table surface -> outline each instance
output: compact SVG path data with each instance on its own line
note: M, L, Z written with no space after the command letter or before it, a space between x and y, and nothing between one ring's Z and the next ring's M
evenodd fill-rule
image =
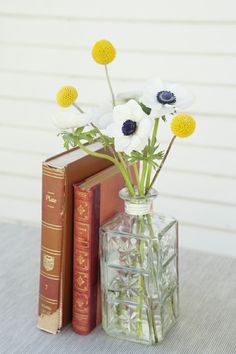
M0 313L0 353L95 353L169 353L218 353L222 354L231 353L236 353L236 259L188 250L180 250L180 316L177 323L168 334L163 342L154 346L146 346L125 341L114 339L106 335L99 326L89 336L80 336L73 332L70 326L66 327L61 333L55 335L44 332L36 328L37 316L40 234L40 229L22 225L0 224L1 245L0 250L0 302L1 306Z

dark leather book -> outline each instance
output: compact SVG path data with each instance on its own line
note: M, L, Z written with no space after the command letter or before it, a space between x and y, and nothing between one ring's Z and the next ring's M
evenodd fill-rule
M72 322L73 330L81 335L85 335L91 332L101 321L101 301L100 286L99 263L99 226L116 213L123 210L123 202L119 197L119 190L124 187L124 183L120 173L115 166L112 166L80 183L74 185L74 243L73 302L73 315Z
M88 155L81 149L75 148L50 158L43 163L42 170L42 213L41 246L40 283L39 296L38 323L39 328L48 332L55 333L72 321L72 281L73 257L73 184L95 174L111 165L109 161L93 157ZM88 147L94 151L102 147L97 142Z

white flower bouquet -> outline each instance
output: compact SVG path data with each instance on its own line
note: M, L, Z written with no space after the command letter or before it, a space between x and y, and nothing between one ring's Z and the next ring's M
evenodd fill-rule
M75 112L66 113L62 112L54 117L54 123L61 131L65 148L78 146L89 154L110 160L118 168L124 179L127 189L121 191L120 195L125 201L125 216L117 216L100 229L102 294L103 308L103 327L107 333L116 337L148 344L160 342L169 328L174 324L178 314L178 260L177 224L176 219L156 216L152 212L152 200L157 194L152 188L164 164L176 137L184 138L190 136L195 131L195 119L182 111L194 101L192 95L180 85L163 82L159 79L151 79L140 89L115 95L109 78L107 65L115 58L116 52L112 44L104 39L95 44L92 50L92 56L97 63L104 66L112 101L87 112L79 106L77 102L78 92L74 87L66 86L60 89L57 95L57 101L60 106L65 107L74 106ZM168 145L164 151L160 148L157 138L159 123L170 125L173 135ZM102 153L91 151L86 143L100 142L108 153Z
M112 102L107 103L92 110L84 111L76 101L78 94L76 88L69 86L62 87L57 95L57 102L62 107L75 106L76 112L60 112L54 116L54 123L60 130L66 148L78 146L91 155L111 160L120 170L131 196L137 193L141 196L146 195L154 183L176 137L184 138L190 136L195 130L195 120L189 115L181 111L193 103L193 96L180 85L163 82L159 79L151 79L138 91L121 93L115 96L108 73L107 65L114 60L116 52L112 44L105 40L100 40L93 46L92 53L94 60L105 67L106 76L111 94ZM165 152L159 149L157 138L158 127L160 119L168 123L171 118L171 128L173 136ZM89 142L99 141L112 154L98 154L89 150L84 143ZM129 171L130 163L134 166L136 173L136 180L132 181ZM139 161L142 161L141 172L139 176L136 166ZM152 179L153 170L155 173Z

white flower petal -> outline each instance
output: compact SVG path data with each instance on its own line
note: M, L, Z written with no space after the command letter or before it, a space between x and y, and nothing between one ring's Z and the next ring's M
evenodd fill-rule
M122 135L124 136L116 137L114 142L115 150L119 152L125 152L130 143L131 138L129 137L131 136L126 136Z
M163 83L161 79L159 78L154 78L147 80L143 88L143 92L148 92L150 94L156 94L158 92L163 90Z
M184 96L176 96L176 107L181 108L186 108L192 105L194 100L194 96L189 93Z
M101 116L99 118L96 125L99 129L104 129L110 125L112 123L113 119L112 112L110 112L105 114L104 114Z
M97 107L91 110L90 111L89 113L91 122L92 122L100 129L104 129L110 124L113 122L112 112L113 110L113 105L108 102L109 103L104 103Z
M101 133L107 136L112 137L118 137L123 136L121 128L122 128L121 124L117 123L113 123L109 125L104 129L101 129Z
M157 93L163 90L163 85L162 81L158 78L153 78L155 79L148 80L145 85L143 89L143 93L140 98L140 102L141 102L146 106L153 109L154 108L157 106L161 107L161 105L157 100Z
M61 111L54 115L52 119L53 123L57 128L61 129L76 128L81 127L87 125L90 121L90 115L85 113L76 112L76 113L69 112L67 111L63 112Z
M189 107L193 102L194 100L194 96L187 90L182 85L171 83L166 83L167 87L167 90L173 92L176 98L176 103L174 103L174 106L178 107L183 108Z
M148 92L154 94L163 90L164 84L160 78L154 78L150 79L146 82L144 87L143 92Z
M140 106L135 100L131 99L126 104L120 105L115 106L113 112L113 120L118 123L122 123L122 124L127 120L131 120L137 122L138 122L147 114L145 114Z
M133 135L129 145L126 149L125 151L127 154L131 154L131 152L135 150L136 151L141 152L145 147L147 143L147 139L142 139L136 135L134 137Z
M148 95L148 93L146 93L140 97L140 102L144 104L147 107L152 109L156 107L156 105L159 105L161 108L161 105L158 101L157 103L156 95Z
M139 151L139 147L141 143L141 139L136 135L133 135L130 140L130 142L128 146L126 147L125 151L128 155L129 154L134 150Z
M142 152L142 151L145 147L146 146L148 141L143 140L145 139L140 139L140 143L138 146L137 145L135 150L141 152Z
M129 111L127 108L126 104L121 104L123 105L118 105L114 107L113 112L113 120L116 122L123 122L130 118L127 118Z
M159 108L152 109L152 110L149 116L150 116L151 119L160 118L165 115L166 119L174 112L175 107L174 106L166 105L161 105L161 108L157 109Z
M136 135L141 139L145 139L145 145L148 140L148 137L150 137L154 122L150 117L145 117L139 124Z
M127 119L131 119L132 121L139 122L145 115L141 107L135 100L131 99L126 103L127 111L128 112L129 112Z

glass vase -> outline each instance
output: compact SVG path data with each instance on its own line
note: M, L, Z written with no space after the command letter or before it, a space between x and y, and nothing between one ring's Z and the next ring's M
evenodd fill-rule
M103 328L107 334L114 337L151 345L162 341L166 334L176 321L178 313L178 236L177 221L173 218L155 214L152 209L153 201L158 194L153 189L147 196L130 198L127 189L121 189L120 196L125 202L125 212L116 215L100 228L101 289L102 293L102 322Z

